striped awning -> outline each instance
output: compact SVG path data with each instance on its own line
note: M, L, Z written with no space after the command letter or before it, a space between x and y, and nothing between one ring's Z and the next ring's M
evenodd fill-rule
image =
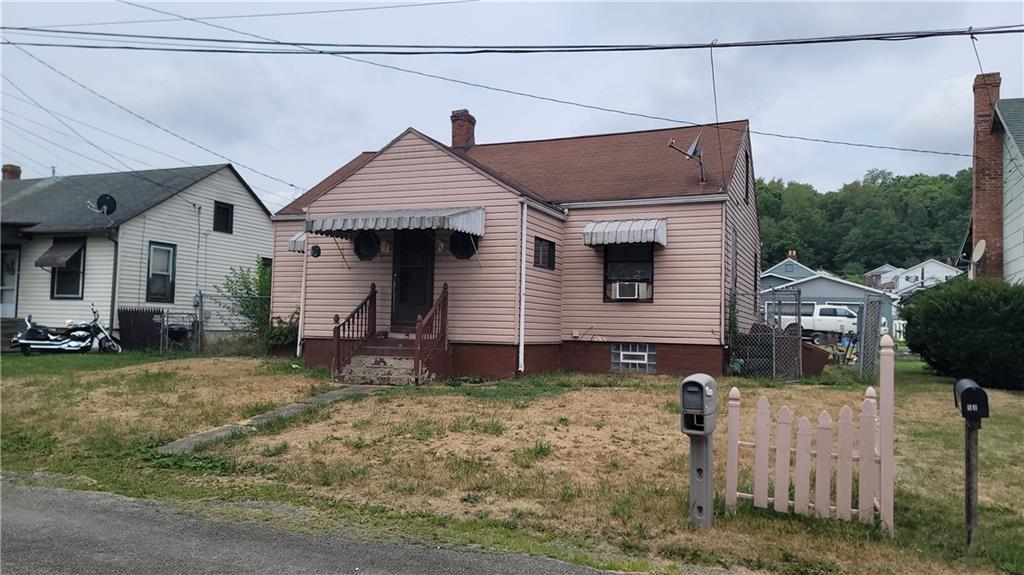
M300 231L291 237L288 242L288 251L298 253L304 253L305 247L306 232Z
M639 219L635 220L623 220L591 222L586 225L583 232L583 244L589 246L596 246L612 244L639 243L656 243L662 246L667 246L667 225L665 220L655 219Z
M422 208L349 212L307 221L306 231L314 234L337 237L345 237L362 230L373 230L382 231L389 230L428 229L458 231L478 236L484 236L485 209L481 207L466 207L462 208Z

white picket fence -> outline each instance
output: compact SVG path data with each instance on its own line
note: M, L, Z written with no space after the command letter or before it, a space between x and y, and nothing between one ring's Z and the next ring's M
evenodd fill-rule
M735 386L730 390L728 399L727 458L725 502L727 511L735 512L738 499L752 500L755 507L772 509L782 513L814 514L820 517L873 522L877 514L884 530L891 535L893 530L894 456L893 448L894 412L894 359L893 340L887 335L881 338L879 386L878 397L873 387L868 387L860 407L859 426L855 427L853 409L844 405L840 410L836 425L827 410L819 413L816 429L805 416L796 422L796 446L792 447L794 415L788 406L781 406L776 415L773 445L771 433L772 406L766 396L761 396L757 402L754 442L741 440L741 394ZM740 449L753 450L753 494L738 491ZM858 505L853 508L852 499L855 466L858 470L857 481ZM774 483L773 497L769 496L769 481ZM774 467L770 469L771 453L775 456ZM795 459L795 474L791 469L791 459ZM811 498L812 468L813 472L813 502ZM793 496L790 500L791 477Z

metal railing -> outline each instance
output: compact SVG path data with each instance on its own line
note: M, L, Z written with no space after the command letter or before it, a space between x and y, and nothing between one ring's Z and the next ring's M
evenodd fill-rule
M348 363L362 345L376 333L376 301L377 291L375 283L371 283L369 293L343 321L337 313L334 317L334 329L333 333L334 345L334 354L332 364L333 377L337 380L340 376L342 368Z
M444 283L440 295L426 314L417 316L416 325L414 365L414 377L417 384L421 382L426 363L436 349L440 346L447 348L447 322L448 300L448 284Z

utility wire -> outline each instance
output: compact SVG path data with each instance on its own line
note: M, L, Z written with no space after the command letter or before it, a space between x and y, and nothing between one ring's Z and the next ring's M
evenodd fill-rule
M486 90L581 108L684 125L697 126L705 125L697 122L655 115L629 111L546 96L443 76L403 67L345 55L331 55L342 59L413 75ZM749 130L723 125L722 129L744 132L770 137L843 146L959 157L974 157L970 154L914 148L853 142L784 134L775 132ZM267 37L208 22L125 0L117 0L121 3L219 29L258 39L285 45L290 45ZM289 44L312 52L321 53L321 51L296 44Z
M106 162L78 151L54 141L44 136L42 136L9 120L4 119L3 123L13 128L19 132L23 133L33 138L40 140L65 151L97 164L99 164L108 168L118 170ZM82 166L75 166L80 169Z
M51 166L47 166L41 162L31 159L31 155L22 152L12 147L5 142L2 142L2 147L8 151L7 156L23 165L30 164L34 164L40 167L43 174L46 174L51 171L52 167Z
M63 40L69 40L75 37L109 42L116 38L134 43L115 46L65 43L11 42L18 45L50 46L80 48L187 52L232 53L375 55L451 55L616 52L676 51L680 50L808 45L872 41L905 41L954 36L969 36L1024 33L1024 24L972 28L940 29L791 38L727 42L695 43L677 43L534 45L369 44L262 40L242 40L226 38L78 31L51 31L37 27L0 27L8 34L25 34ZM266 45L320 48L314 52L303 49L279 50L252 47ZM171 44L165 48L149 46L151 40L183 42L188 44ZM228 49L209 46L213 44L228 44L236 47ZM201 19L191 19L203 23Z
M200 20L239 19L311 15L370 11L422 7L456 4L471 3L478 0L447 0L443 1L361 7L285 12L209 16L196 18ZM110 21L72 24L40 25L34 27L51 29L77 27L109 25L140 24L171 22L177 21L177 18L165 18L163 19L133 20Z
M52 127L46 125L42 123L6 110L4 110L4 115L12 115L67 138L75 139L72 135ZM157 166L120 152L110 151L110 153L120 156L153 169L157 169ZM31 130L14 122L6 117L4 117L3 122L8 124L27 133L35 135L41 138L38 134L34 134Z
M100 93L60 70L20 46L13 46L15 48L50 70L83 89L140 120L172 136L204 151L233 164L269 179L286 185L299 192L304 192L306 189L280 178L276 177L226 156L175 132L141 115Z

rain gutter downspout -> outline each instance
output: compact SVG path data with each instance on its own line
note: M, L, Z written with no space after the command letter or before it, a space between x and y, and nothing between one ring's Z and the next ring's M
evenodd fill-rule
M526 277L527 241L526 242L527 230L528 207L527 202L521 200L522 207L521 230L520 242L521 252L519 287L518 350L518 373L522 374L525 370L525 301L526 287L525 283Z
M307 229L308 221L308 207L302 208L303 214L303 233L306 234L303 239L303 249L302 254L303 258L302 267L302 276L300 294L298 328L296 346L296 357L302 357L303 353L303 344L305 308L308 250L309 250Z

